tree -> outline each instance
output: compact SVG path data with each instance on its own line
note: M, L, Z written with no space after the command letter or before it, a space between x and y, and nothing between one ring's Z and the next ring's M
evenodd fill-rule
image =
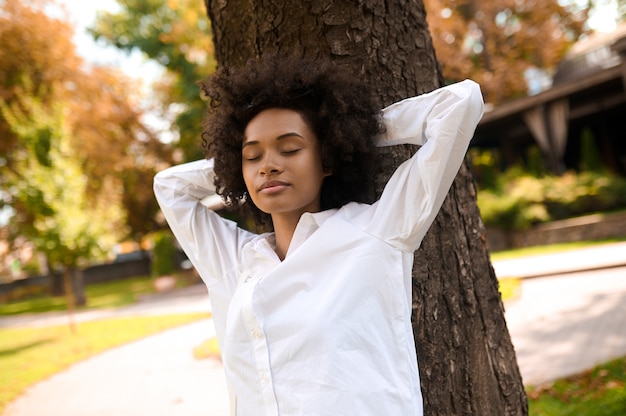
M77 269L115 243L123 226L123 216L117 204L111 202L110 182L102 185L103 191L94 196L87 193L88 181L82 170L82 162L72 151L71 142L62 104L44 106L41 100L28 91L24 91L10 106L0 100L0 113L7 122L20 144L11 166L4 179L12 185L10 191L12 202L18 213L12 220L11 227L15 229L15 233L26 237L35 247L38 252L44 253L53 267L62 269L65 291L68 298L68 308L71 313L75 304L82 305L86 302L80 279L73 279ZM79 283L79 287L74 287L73 281Z
M549 76L569 48L582 34L589 8L579 9L573 4L565 6L562 1L552 0L521 1L515 0L501 0L488 2L472 0L424 0L428 14L427 18L444 77L449 80L458 81L470 77L481 84L487 102L497 104L508 99L527 95L529 89L526 77L533 72Z
M475 201L476 193L468 167L464 164L444 205L415 258L413 285L414 302L413 319L425 405L425 415L520 415L527 413L526 398L505 321L496 277L490 263L485 241L485 232ZM288 0L281 2L241 0L221 1L206 0L207 11L213 26L216 57L219 65L238 65L253 57L271 53L287 56L297 53L311 57L328 56L369 82L384 104L435 89L442 85L422 2L368 0L359 2L340 0L331 2ZM377 179L381 185L401 161L407 158L414 149L391 149L381 155Z
M86 197L96 200L106 194L110 205L126 212L126 232L137 239L158 226L155 219L158 208L149 183L155 172L172 161L171 153L144 122L140 104L142 97L134 83L116 69L86 65L77 54L71 40L73 32L62 11L52 0L5 0L0 7L0 101L13 112L25 114L23 123L28 124L36 109L40 114L56 114L63 119L63 134L80 168L80 175L87 179L84 190ZM0 176L1 201L16 213L11 220L12 238L28 230L28 223L17 220L26 214L19 211L24 208L7 190L17 189L27 177L13 175L26 148L24 139L17 132L15 124L11 125L5 117L0 117L0 161L3 166ZM48 141L39 140L38 152L47 153L52 143ZM36 98L37 105L28 106L28 97Z
M78 80L72 80L76 85L76 90L72 96L70 105L73 110L67 115L71 130L72 146L77 155L84 161L83 169L89 180L89 193L96 194L103 191L103 185L110 181L116 185L110 190L116 197L116 202L123 208L127 232L125 237L140 241L146 234L160 228L156 217L159 210L152 191L152 178L159 169L172 163L171 149L161 141L148 125L143 121L144 114L141 106L142 96L134 80L128 78L117 69L102 67L92 67Z
M207 35L208 23L204 17L202 7L194 0L129 0L119 3L120 12L100 14L91 32L96 39L102 39L119 48L130 52L134 49L139 49L148 57L158 62L167 69L168 75L156 89L164 108L164 114L173 109L177 113L175 122L179 136L177 147L183 149L184 160L194 160L202 156L199 144L199 127L205 106L199 95L196 83L210 74L214 69L215 63L213 59L211 38Z
M71 42L72 34L71 28L59 19L52 19L40 10L44 7L49 6L50 2L43 0L20 1L16 0L5 0L0 5L0 98L9 103L16 99L18 91L25 81L31 84L30 91L40 97L44 103L48 103L65 93L64 80L72 79L82 62L75 52L74 46ZM0 154L10 166L10 158L16 137L4 120L0 119Z

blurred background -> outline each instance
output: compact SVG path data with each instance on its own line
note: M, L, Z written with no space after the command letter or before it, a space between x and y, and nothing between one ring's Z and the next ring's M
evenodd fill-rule
M156 172L170 165L201 158L199 128L205 103L200 99L196 83L215 70L211 32L203 2L195 0L139 0L86 2L79 0L0 0L0 313L7 316L30 312L114 306L135 302L137 296L197 284L199 279L167 229L152 193L152 178ZM487 110L474 136L468 158L476 181L479 208L488 230L488 244L492 252L546 244L626 239L626 0L494 0L486 3L467 0L424 0L433 41L446 83L472 78L482 85ZM98 284L116 284L127 281L126 286L111 286L105 298L95 289Z
M201 158L199 130L204 105L195 83L215 70L210 26L202 2L188 0L83 2L76 0L2 1L0 38L0 167L0 281L6 283L40 275L52 278L51 288L58 293L62 282L55 274L72 274L98 264L141 260L148 269L153 240L168 232L151 192L153 173L169 165ZM626 163L624 77L626 46L623 0L581 0L495 1L485 5L467 1L425 0L429 26L447 84L470 77L481 84L488 108L472 143L469 156L479 192L478 201L485 224L490 228L490 249L497 250L536 244L528 230L538 225L594 213L614 213L626 208ZM616 237L614 222L607 232L593 238ZM562 231L560 239L573 239ZM176 269L187 264L177 260Z

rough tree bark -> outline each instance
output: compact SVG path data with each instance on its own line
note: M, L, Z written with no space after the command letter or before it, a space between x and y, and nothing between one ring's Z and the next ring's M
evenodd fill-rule
M464 164L441 210L416 255L413 276L413 321L426 415L527 415L526 397L505 320L497 282L486 247L485 232L476 204L476 192L468 167ZM430 91L442 85L442 79L426 22L423 4L418 0L205 0L213 30L217 60L220 65L238 65L253 57L269 53L291 55L295 53L313 57L327 56L369 81L385 106L406 97ZM381 156L377 182L382 186L397 165L416 150L408 147L388 149Z

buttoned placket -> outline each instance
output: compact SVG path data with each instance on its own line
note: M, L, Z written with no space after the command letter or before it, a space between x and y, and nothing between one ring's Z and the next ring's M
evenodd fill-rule
M253 305L255 288L261 279L261 277L248 274L240 288L242 292L242 316L246 329L251 337L256 367L265 409L265 415L270 416L278 416L278 406L274 391L273 381L271 369L269 347L265 333L262 327L262 318L255 313Z

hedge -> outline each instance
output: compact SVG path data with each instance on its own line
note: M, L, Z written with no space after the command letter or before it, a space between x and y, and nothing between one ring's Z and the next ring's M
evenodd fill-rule
M500 175L490 187L478 190L478 204L485 224L506 229L526 229L535 224L598 212L614 211L626 208L626 179L609 173L587 171L578 173L570 171L560 176L551 175L535 176L514 167Z

